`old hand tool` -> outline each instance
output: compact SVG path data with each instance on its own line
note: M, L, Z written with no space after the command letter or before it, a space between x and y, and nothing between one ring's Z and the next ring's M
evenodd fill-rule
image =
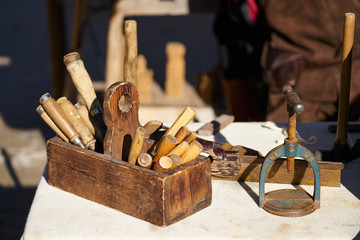
M211 156L212 160L211 167L211 172L212 176L223 178L230 178L238 175L241 168L241 165L239 155L237 151L227 151L221 148L220 144L210 141L199 138L197 140L203 147L203 152L207 153Z
M233 122L235 117L233 115L223 114L221 115L209 123L207 123L196 131L200 135L205 136L209 136L214 134L218 132L222 129L229 125L229 124Z
M51 119L56 125L65 135L69 140L70 142L83 148L86 148L84 143L79 134L66 116L65 114L58 104L51 96L49 93L45 93L40 99L40 103L48 115Z
M347 140L349 107L349 103L351 76L352 51L354 38L355 18L355 14L351 13L345 13L344 33L343 50L341 70L340 95L339 99L338 114L336 133L336 139L332 149L329 151L321 151L316 152L319 153L321 160L326 161L342 162L345 163L355 159L360 156L360 139L357 140L354 146L350 150Z
M289 114L288 125L288 138L286 138L283 144L272 149L266 156L266 158L262 166L259 183L259 206L269 212L276 215L283 216L303 216L311 213L320 207L320 174L318 165L313 154L307 149L299 144L296 135L296 116L302 112L303 112L304 108L297 94L293 92L291 86L285 85L283 88L283 93L285 94L287 102L287 110ZM310 197L304 189L285 189L268 192L265 196L265 182L267 171L270 166L275 160L283 157L287 157L288 174L294 174L294 165L295 157L301 157L312 167L314 175L314 192L313 197Z
M92 116L96 118L101 124L103 128L102 131L101 136L105 136L106 126L103 119L103 108L99 101L97 97L93 86L92 81L85 67L83 62L80 57L80 54L76 52L72 52L64 56L64 60L63 60L77 90L81 96L84 100L88 109ZM102 140L101 138L97 140Z

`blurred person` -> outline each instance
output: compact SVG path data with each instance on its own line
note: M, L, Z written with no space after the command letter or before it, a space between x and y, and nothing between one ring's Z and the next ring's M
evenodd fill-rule
M214 24L214 31L219 44L219 50L222 68L222 85L227 106L229 113L235 116L235 121L261 121L265 119L266 107L266 95L267 91L262 81L262 69L260 65L260 59L263 46L265 41L269 37L262 21L263 14L260 11L258 4L255 0L219 0L219 7Z
M337 111L340 88L340 80L343 38L344 18L345 13L350 12L355 13L356 20L352 58L352 76L351 83L349 120L358 120L360 112L360 24L360 1L352 0L342 1L308 0L295 1L289 0L278 1L272 0L259 0L259 8L263 11L265 23L270 30L270 39L263 49L262 63L265 73L265 80L269 87L267 120L278 122L286 122L288 117L285 98L281 92L281 88L285 84L291 85L300 98L304 105L305 110L299 117L299 121L328 121L337 119Z

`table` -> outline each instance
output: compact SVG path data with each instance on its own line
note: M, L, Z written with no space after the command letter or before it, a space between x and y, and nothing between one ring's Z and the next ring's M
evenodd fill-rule
M320 209L304 217L288 218L273 215L258 207L258 190L259 184L255 182L243 182L216 180L212 180L212 205L168 227L159 227L112 209L87 200L53 187L49 185L44 176L40 181L26 224L22 240L41 239L195 239L349 239L360 238L360 158L346 164L342 172L342 183L340 187L321 187ZM214 136L206 137L210 140L215 139L220 142L227 141L234 145L239 144L256 149L265 154L274 147L282 143L284 138L283 129L287 124L277 124L270 122L254 122L252 123L233 123ZM330 150L335 140L335 134L328 133L327 126L332 123L318 122L320 123L298 123L298 132L304 140L312 136L317 136L317 143L313 145L304 145L314 152L317 149ZM294 188L294 186L283 184L274 184L266 183L266 191L270 191L284 188ZM359 137L359 133L350 133L349 138L349 145ZM189 128L196 131L204 123L190 123ZM313 186L301 186L312 195Z

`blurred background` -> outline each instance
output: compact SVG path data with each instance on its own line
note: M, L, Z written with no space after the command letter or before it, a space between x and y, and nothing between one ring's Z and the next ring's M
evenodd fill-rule
M52 58L52 47L50 37L50 30L57 32L63 37L57 41L65 44L59 47L64 48L66 53L71 51L72 32L74 17L74 5L76 1L66 0L58 0L10 1L0 0L0 83L0 144L1 148L0 165L0 235L2 239L19 239L22 234L27 216L35 193L37 184L42 174L46 161L46 140L54 136L54 132L45 124L36 111L41 96L48 92L55 97ZM126 16L126 19L135 19L138 24L138 52L146 57L148 67L154 70L154 79L162 89L164 85L166 57L165 52L165 46L168 41L182 42L186 47L186 80L191 85L196 85L196 74L208 71L218 64L218 57L216 47L216 39L212 29L217 6L215 1L203 1L199 0L188 2L187 13L174 15ZM112 12L112 0L89 0L80 33L81 47L79 51L91 78L98 82L105 82L107 43L109 22ZM49 23L49 14L58 14L63 10L63 29L58 29L59 25L53 25ZM57 5L57 11L51 13L49 5ZM63 62L61 57L58 62Z

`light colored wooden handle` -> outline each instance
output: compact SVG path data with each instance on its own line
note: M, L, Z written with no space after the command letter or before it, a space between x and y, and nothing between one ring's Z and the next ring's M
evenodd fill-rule
M189 144L194 140L197 138L197 134L193 131L192 131L188 133L183 140L184 141L188 142Z
M96 96L96 94L93 86L92 81L85 67L83 62L80 57L79 53L75 52L68 54L64 56L64 62L68 71L77 90L85 102L87 107L92 115L94 109L102 109L101 105Z
M137 39L137 25L136 21L132 20L129 20L125 21L125 29L124 27L125 35L125 52L124 73L124 77L125 81L131 82L135 84L136 84L136 64L138 52Z
M141 153L144 143L146 136L146 130L142 127L138 127L136 130L133 141L131 143L128 160L129 163L135 165L138 158Z
M156 131L160 129L162 127L163 123L163 122L156 120L152 120L148 122L142 127L145 129L146 133L146 137L150 136L152 134Z
M84 143L87 149L94 150L95 150L95 143L96 141L89 128L88 128L83 120L72 103L65 97L61 97L56 101L67 117L70 121L73 126L83 140Z
M92 134L93 135L95 136L95 128L92 122L91 122L88 109L83 105L81 105L78 103L77 102L74 106L76 109L78 113L81 117L85 123L87 127L88 127Z
M181 156L186 150L189 146L189 143L185 141L180 142L182 143L177 144L175 148L170 151L167 155L169 156L174 154L177 155Z
M69 142L69 140L61 131L55 124L48 115L45 111L43 107L40 105L39 105L36 110L41 117L54 132L61 138L66 142Z
M164 173L168 171L169 171L172 166L172 162L171 158L166 156L162 156L157 162L156 161L153 167L153 170L157 172Z
M177 118L173 123L169 129L165 132L164 136L168 135L169 134L175 136L175 135L179 129L183 126L185 126L195 117L196 113L191 107L186 107Z
M51 96L49 93L45 93L40 99L40 103L43 107L48 115L56 125L65 135L69 140L72 143L77 144L82 141L78 132L77 132L72 124L63 111L53 98Z
M203 150L203 146L196 140L195 140L191 142L188 149L181 155L182 163L183 164L192 160L196 159L200 154Z
M350 95L351 75L352 52L354 40L355 18L355 14L351 13L345 13L344 29L343 38L343 50L341 72L340 93L339 102L338 113L336 137L336 143L342 145L347 145L347 139L349 111L349 99Z
M137 160L138 165L142 167L150 169L152 167L152 163L153 163L151 155L147 153L143 153L141 154L140 154Z
M171 170L181 165L182 161L180 156L176 154L173 154L168 156L172 161L172 165L170 169Z
M182 142L184 138L188 135L190 131L188 127L184 126L182 126L177 132L175 135L175 138L179 141L177 142Z
M156 149L156 153L153 159L154 162L157 162L162 156L166 156L178 143L175 137L171 135L168 135L162 139L155 148Z

